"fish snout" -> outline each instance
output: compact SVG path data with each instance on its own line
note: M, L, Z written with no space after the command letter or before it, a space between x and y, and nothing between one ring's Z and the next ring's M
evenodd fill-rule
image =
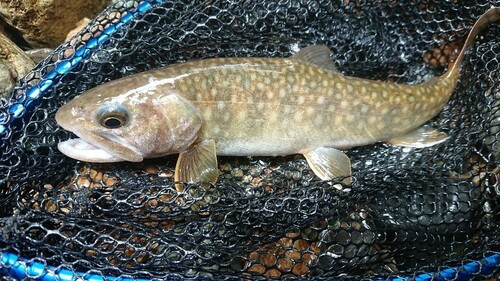
M84 116L84 108L81 106L72 106L68 104L67 104L58 109L56 113L55 118L56 122L63 128L67 130L72 131L72 127L73 128L75 123Z

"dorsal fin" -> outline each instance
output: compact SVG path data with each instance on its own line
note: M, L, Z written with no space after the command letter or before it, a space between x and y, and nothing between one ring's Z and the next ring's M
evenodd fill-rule
M330 57L331 53L328 47L324 45L313 45L304 48L299 51L289 58L291 59L303 61L309 63L313 64L326 69L337 72L337 70L334 63Z

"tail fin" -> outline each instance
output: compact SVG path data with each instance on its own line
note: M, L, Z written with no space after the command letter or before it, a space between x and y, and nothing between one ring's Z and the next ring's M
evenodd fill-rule
M475 38L480 31L490 24L500 19L500 6L491 8L481 16L478 19L473 26L456 60L451 68L443 75L445 79L451 77L457 77L460 71L462 61L465 53L475 41Z

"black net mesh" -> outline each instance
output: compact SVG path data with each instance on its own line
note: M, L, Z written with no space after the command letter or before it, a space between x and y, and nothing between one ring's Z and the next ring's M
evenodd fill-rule
M400 276L458 278L498 274L500 261L500 191L498 167L500 160L500 57L500 24L493 24L480 35L466 57L459 83L448 105L430 124L449 134L451 138L443 144L424 149L409 149L377 144L350 150L354 178L352 186L341 188L336 183L318 181L302 157L219 157L221 175L215 186L191 185L178 192L172 183L176 157L167 157L138 164L86 164L67 158L57 150L57 143L72 136L54 121L55 111L71 98L101 83L138 72L178 62L203 58L244 56L285 57L302 47L325 43L332 51L337 68L347 75L400 83L418 83L429 77L441 74L455 57L474 21L491 6L500 5L497 0L453 1L403 0L371 1L352 0L324 1L287 0L273 1L120 1L105 11L74 39L61 46L23 79L10 100L1 100L0 225L1 274L13 273L15 268L6 261L7 253L15 254L25 266L40 265L56 276L70 272L88 277L172 278L195 277L230 278L297 277L386 278ZM18 273L17 278L41 277L25 268L25 275Z

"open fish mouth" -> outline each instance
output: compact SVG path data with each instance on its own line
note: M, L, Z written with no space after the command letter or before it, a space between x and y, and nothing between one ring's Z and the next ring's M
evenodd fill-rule
M120 162L125 160L117 157L100 148L95 146L80 138L75 138L62 142L58 143L58 147L59 151L66 155L70 157L81 161L99 163Z

